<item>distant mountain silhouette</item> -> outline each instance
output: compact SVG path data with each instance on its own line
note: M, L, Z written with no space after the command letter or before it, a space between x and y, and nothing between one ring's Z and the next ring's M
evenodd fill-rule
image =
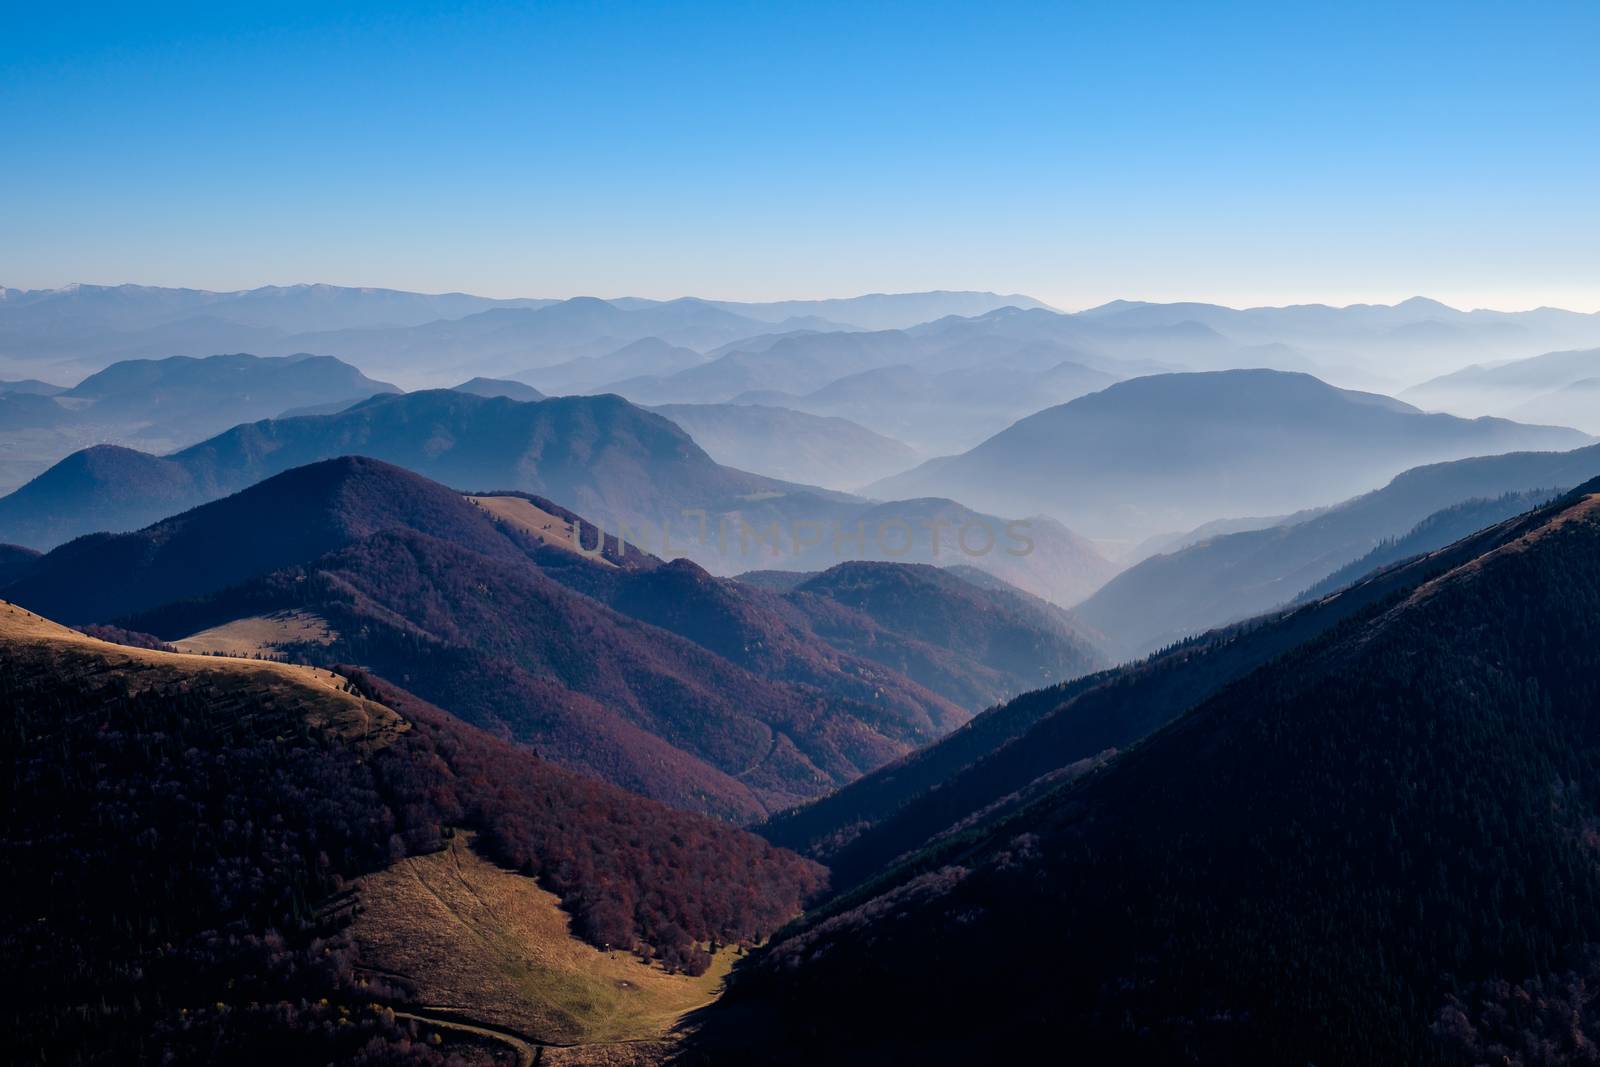
M67 390L20 382L14 391L0 390L0 432L12 434L0 459L0 488L9 491L89 442L162 452L190 444L231 425L302 407L336 410L379 392L395 392L394 386L368 379L352 366L327 357L303 356L265 359L243 354L195 359L184 357L116 362Z
M1427 409L1455 411L1468 414L1508 414L1522 405L1536 404L1538 399L1584 380L1600 377L1600 347L1580 350L1554 351L1529 358L1485 364L1476 364L1422 383L1399 394L1404 399ZM1551 413L1567 414L1569 409L1557 406ZM1564 419L1556 424L1572 424Z
M694 349L668 343L656 337L644 337L603 355L586 356L555 365L523 370L519 375L544 387L546 391L555 394L594 391L612 382L639 376L667 375L707 362L707 357Z
M601 356L649 336L702 351L736 339L774 331L901 328L952 314L980 314L1006 305L1041 307L1029 297L957 292L878 294L836 300L763 303L625 298L607 302L586 297L547 320L489 318L454 327L447 325L495 311L532 311L573 302L542 299L497 300L463 294L426 294L305 284L228 293L140 286L73 286L52 290L0 289L0 355L23 359L70 360L91 369L117 358L233 351L285 354L296 351L323 351L379 369L419 375L410 385L441 385L438 356L492 375L514 374L535 364L525 358L536 354L538 366L586 356ZM514 337L519 334L524 347L517 363ZM607 304L618 315L609 318L597 305ZM424 357L431 344L437 357L431 365Z
M1031 413L1104 388L1119 379L1117 375L1065 361L1042 369L992 362L982 366L931 372L907 364L885 367L839 378L803 396L767 390L754 391L734 397L735 403L758 403L847 418L916 443L926 451L950 451L970 447Z
M1417 464L1524 449L1567 449L1589 442L1587 436L1568 429L1526 426L1501 420L1428 415L1391 398L1336 389L1308 375L1256 370L1139 377L1028 417L966 453L939 459L866 488L869 493L888 496L945 495L1000 513L1041 510L1092 536L1137 538L1230 515L1287 512L1366 490Z
M770 329L767 324L692 298L624 307L592 297L578 297L538 307L498 307L475 314L413 326L364 328L302 334L282 343L337 354L386 374L424 383L436 379L440 368L452 367L489 375L529 374L533 368L558 364L585 357L606 355L644 337L702 350Z
M1521 403L1506 412L1507 416L1525 421L1537 421L1570 426L1591 433L1600 433L1600 376L1575 381L1556 390Z
M1111 650L1122 656L1139 654L1187 636L1285 604L1388 539L1402 537L1432 514L1473 499L1494 499L1506 494L1557 490L1580 484L1600 474L1600 445L1567 452L1516 453L1429 465L1402 473L1383 488L1351 499L1302 521L1209 538L1172 553L1150 557L1117 576L1077 608L1084 620L1104 635Z
M73 455L0 502L0 529L19 542L45 547L90 531L136 529L172 512L217 498L292 467L343 454L360 453L393 462L458 488L516 488L538 491L598 515L677 515L678 509L775 488L778 483L716 466L677 426L614 397L573 397L531 404L448 391L374 397L339 413L245 424L166 458L100 448Z
M24 391L18 392L0 393L0 431L8 432L20 430L51 429L67 426L77 421L74 412L49 395Z
M14 395L29 394L47 396L54 396L66 391L66 387L58 386L35 379L22 379L10 381L0 380L0 395L12 394Z
M140 433L193 441L238 423L269 417L291 407L396 392L395 387L366 377L358 369L331 357L303 355L269 358L241 354L212 356L200 359L186 357L118 362L59 395L62 401L74 405L79 418L96 424L139 428Z
M727 404L683 404L650 408L682 427L717 463L790 481L846 491L917 464L920 455L902 442L883 436L847 419L812 415L780 407Z
M855 297L817 300L789 300L766 303L715 302L721 307L767 321L775 322L811 316L840 323L846 323L863 330L903 329L924 322L953 315L962 316L980 315L1003 307L1046 308L1040 301L1024 295L965 291L935 291L922 293L870 294Z
M1020 587L1063 604L1086 595L1116 571L1088 543L1052 521L1031 522L1024 540L1009 537L1007 521L936 499L886 505L717 465L677 424L612 396L554 398L533 404L438 390L371 398L336 414L249 423L165 458L104 446L77 452L0 501L0 539L44 549L89 532L135 530L173 513L221 497L290 468L342 455L366 454L463 490L513 490L535 493L577 510L647 551L687 556L726 574L774 564L819 570L845 558L873 558L936 562L959 558L993 571ZM932 523L946 523L935 552Z
M340 356L410 386L444 386L441 370L523 378L523 370L611 352L648 336L701 352L766 335L818 332L908 330L970 367L1002 355L1009 344L1046 344L1077 353L1056 356L1100 367L1107 360L1120 364L1118 374L1256 366L1304 371L1371 386L1402 362L1436 374L1482 360L1512 358L1600 343L1600 318L1547 308L1515 313L1461 311L1422 298L1387 306L1249 308L1119 301L1074 314L1057 313L1022 295L946 292L870 295L842 300L753 302L580 298L545 321L522 315L573 302L536 299L494 300L462 294L428 294L304 285L225 293L137 286L72 286L58 290L0 290L0 358L74 364L91 371L116 358L237 351L279 354L310 350ZM717 402L728 395L639 395L646 402ZM660 367L611 377L665 373Z
M461 392L484 397L496 397L503 396L521 402L530 402L546 399L545 394L523 383L511 380L476 377L452 387L453 391Z
M707 361L669 375L626 378L605 386L641 403L720 403L753 390L775 390L792 393L807 393L845 375L916 360L923 350L916 339L899 330L874 332L798 332L766 339L757 347L739 344Z

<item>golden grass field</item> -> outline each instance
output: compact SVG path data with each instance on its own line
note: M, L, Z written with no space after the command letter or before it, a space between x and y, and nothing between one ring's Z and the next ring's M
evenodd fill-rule
M457 833L443 852L409 858L360 881L361 910L352 931L364 962L380 974L400 977L413 989L413 1000L431 1014L475 1019L549 1045L601 1045L662 1040L680 1016L715 999L735 954L730 949L718 953L707 973L697 977L670 975L625 951L603 952L575 938L555 896L540 888L534 879L498 867L472 850L469 834ZM634 1054L617 1048L615 1062L630 1062Z
M591 554L578 552L571 523L538 507L524 498L512 496L468 496L466 499L487 511L492 517L536 538L543 544L577 554L605 566L616 566L598 552Z
M260 655L276 655L284 644L331 644L338 636L323 618L311 612L286 610L264 615L245 617L203 630L171 642L173 646L184 652L248 657Z

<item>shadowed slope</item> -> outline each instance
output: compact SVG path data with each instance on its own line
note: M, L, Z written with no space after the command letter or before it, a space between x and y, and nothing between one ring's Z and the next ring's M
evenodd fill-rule
M942 1063L1013 1055L1064 1034L1087 1061L1228 1063L1577 1062L1600 1021L1582 997L1546 1013L1509 982L1555 991L1594 980L1585 948L1600 939L1600 871L1592 852L1600 726L1594 718L1600 587L1600 482L1545 509L1493 528L1420 562L1340 625L1224 689L1104 768L974 820L874 883L782 935L740 983L744 1010L763 1020L762 1044L848 1063L907 1057ZM953 1020L934 1034L929 1016Z

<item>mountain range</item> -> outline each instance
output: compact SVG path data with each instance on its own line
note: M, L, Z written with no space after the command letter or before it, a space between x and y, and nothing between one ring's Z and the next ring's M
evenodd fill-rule
M333 358L302 354L267 359L245 354L121 361L90 375L71 388L26 386L0 394L0 432L38 430L36 434L17 434L8 442L6 474L16 480L3 487L10 489L88 442L119 444L159 450L190 444L239 423L268 417L296 407L349 404L376 394L397 392L395 386L368 378L354 367Z
M11 798L0 817L11 907L0 910L0 1006L13 1056L47 1063L357 1063L395 1067L1073 1062L1564 1067L1597 1060L1600 974L1600 446L1589 436L1600 314L1461 311L1419 297L1391 306L1245 308L1121 301L1067 313L1020 295L949 291L758 303L631 297L509 300L311 285L235 292L83 286L0 293L0 476L21 484L0 499L0 708Z
M306 284L232 292L134 286L75 285L53 290L0 289L0 365L55 367L80 374L118 359L240 350L275 356L306 350L338 356L416 386L443 386L436 373L447 363L483 374L505 374L582 357L602 356L646 338L704 349L775 330L898 328L948 314L977 314L1010 304L1043 307L1031 298L980 293L877 294L838 300L757 304L705 300L490 299L463 294L427 294ZM857 312L863 325L851 324Z
M1581 404L1582 390L1563 396L1563 391L1600 377L1600 347L1580 350L1553 351L1528 358L1467 366L1412 387L1399 394L1402 398L1426 408L1471 414L1549 413L1562 423L1588 430L1596 425L1592 411Z
M1457 516L1427 524L1430 517L1476 501L1493 501L1510 494L1550 494L1600 476L1600 447L1591 446L1567 452L1512 453L1423 466L1404 472L1382 488L1303 517L1203 539L1174 551L1143 560L1117 576L1076 608L1083 618L1102 633L1118 656L1139 655L1188 636L1286 604L1390 540L1413 537L1418 550L1442 547L1447 532L1460 530Z
M344 458L297 468L138 532L86 536L33 559L20 553L2 593L15 603L77 623L109 623L194 651L298 655L322 662L360 662L474 722L507 733L565 764L674 804L745 820L859 775L953 728L989 703L1050 677L1082 673L1104 662L1093 638L1064 614L933 572L886 605L851 603L818 612L815 594L784 597L711 576L685 559L668 563L610 541L610 554L591 559L571 540L550 537L551 520L582 525L589 543L601 544L597 529L547 501L526 497L469 497L377 460ZM961 639L955 620L967 609L990 615L994 628L1033 653L985 649ZM876 581L894 585L902 566L864 563ZM950 620L932 632L926 620Z
M811 414L789 408L750 404L676 404L648 408L676 423L718 463L793 482L840 490L850 490L915 465L921 456L902 442L874 432L849 419Z
M940 458L867 487L864 492L891 497L942 495L1003 514L1032 509L1049 513L1090 536L1135 539L1232 515L1290 512L1366 490L1417 464L1524 449L1566 450L1589 442L1587 435L1563 428L1527 426L1502 420L1430 415L1388 397L1337 389L1307 375L1265 370L1243 370L1200 374L1155 375L1132 379L1024 419L964 454Z
M649 551L688 556L724 574L770 565L820 569L843 558L873 558L917 563L962 559L1057 603L1072 603L1097 587L1116 570L1088 543L1058 524L1038 520L1019 525L936 499L885 504L768 478L718 465L676 424L611 395L566 397L533 403L441 390L373 397L336 413L246 424L167 457L103 445L77 452L0 501L0 540L45 549L91 531L124 532L235 491L295 466L355 452L382 459L465 491L519 490L558 500Z
M38 378L79 377L117 359L241 350L276 356L307 350L342 358L409 387L442 387L444 367L504 378L583 358L604 358L641 340L711 355L720 347L819 333L843 344L841 332L911 331L931 370L978 365L1026 346L1049 348L1055 363L1119 364L1118 377L1165 370L1210 370L1257 366L1308 372L1355 387L1395 390L1410 383L1394 380L1391 368L1403 362L1439 375L1475 361L1513 359L1600 343L1600 317L1544 308L1526 312L1461 311L1420 297L1395 305L1303 306L1238 309L1195 303L1161 304L1117 301L1076 313L1059 313L1026 296L952 292L879 294L836 300L745 303L687 298L673 301L580 298L495 300L461 294L425 294L307 285L224 293L148 287L83 285L54 290L0 289L0 367L26 368ZM674 368L665 363L591 382L569 365L565 382L531 380L540 390L608 387L632 374L670 374L693 366L686 362ZM717 402L730 397L676 393L637 397L644 402ZM882 364L925 360L900 358Z
M915 444L924 451L949 451L969 448L1031 413L1099 390L1117 381L1118 375L1067 361L1042 369L998 363L933 372L902 364L846 375L802 396L770 390L754 390L734 396L734 403L773 405L801 411L844 418L871 425Z

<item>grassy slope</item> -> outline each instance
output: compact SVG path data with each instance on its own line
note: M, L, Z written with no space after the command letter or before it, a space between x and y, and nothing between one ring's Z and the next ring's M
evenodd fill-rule
M457 1015L508 1029L539 1043L563 1045L643 1041L662 1037L680 1016L713 1000L734 957L731 949L719 953L711 969L697 977L670 975L626 952L605 952L576 939L556 897L540 888L534 880L496 866L473 851L467 834L457 834L444 852L408 858L360 881L362 909L353 929L364 963L388 978L401 980L411 991L414 1002L440 1015Z
M368 750L382 749L409 726L388 707L346 691L347 678L328 670L273 662L151 650L105 642L65 627L5 601L0 601L0 641L6 645L8 669L107 684L124 681L131 692L178 686L220 701L267 698L300 709L305 721L317 726L331 727L343 741L360 740Z

